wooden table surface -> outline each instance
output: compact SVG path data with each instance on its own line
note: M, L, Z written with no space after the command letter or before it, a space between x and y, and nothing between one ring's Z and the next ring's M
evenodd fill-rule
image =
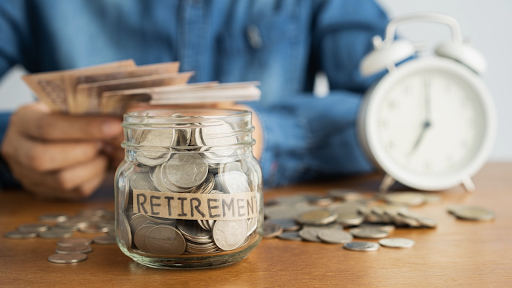
M439 224L437 229L398 229L390 236L411 238L417 244L411 249L382 248L375 252L355 252L342 249L341 245L287 241L276 239L265 240L243 261L228 267L206 270L183 271L154 269L139 265L123 254L116 245L103 245L93 244L93 250L85 262L68 265L50 263L46 260L56 247L56 240L39 238L22 240L0 237L0 287L190 287L338 287L342 286L363 287L512 287L512 163L488 164L473 178L477 188L476 194L468 194L458 187L438 194L442 197L441 203L422 206L411 210L437 220ZM55 202L42 202L21 191L0 192L0 235L22 224L36 221L39 214L55 212L74 214L84 208L114 208L113 200L100 200L77 203ZM379 180L377 174L325 183L315 183L266 191L265 199L298 192L313 192L324 193L329 188L355 188L372 194L377 188ZM474 222L458 220L446 212L446 207L453 204L473 204L489 208L497 213L494 221ZM75 231L75 237L85 235ZM87 237L95 236L87 233Z

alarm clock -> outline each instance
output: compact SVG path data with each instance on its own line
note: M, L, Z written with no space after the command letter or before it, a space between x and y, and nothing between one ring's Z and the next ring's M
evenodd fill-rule
M463 40L458 22L452 17L436 14L416 14L396 18L388 23L384 41L378 35L373 38L374 50L365 56L359 65L362 75L369 76L387 69L387 73L366 92L359 111L357 124L358 136L369 159L386 174L379 189L383 192L388 190L395 181L416 189L429 191L442 190L462 184L470 192L475 188L470 178L480 169L485 162L493 146L497 128L496 112L490 92L480 77L487 70L487 63L482 54ZM420 21L426 21L446 24L452 29L452 40L441 44L435 51L435 56L420 57L405 62L416 54L416 44L404 39L395 40L395 29L401 24Z

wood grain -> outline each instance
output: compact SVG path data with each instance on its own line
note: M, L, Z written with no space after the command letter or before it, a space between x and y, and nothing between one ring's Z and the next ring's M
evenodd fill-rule
M458 187L438 194L442 197L441 203L422 206L411 210L440 221L437 229L397 229L392 237L406 237L416 241L416 245L409 249L382 248L375 252L355 252L342 249L340 245L286 241L277 239L265 240L245 259L237 264L219 269L186 271L162 270L145 267L134 262L120 251L116 245L94 245L93 251L85 262L69 265L52 264L46 260L56 247L56 240L38 238L25 240L7 239L0 236L0 287L150 287L154 286L179 287L360 287L512 287L512 163L487 164L481 172L474 177L478 192L470 195ZM78 203L37 201L27 193L20 191L5 191L0 193L0 234L15 229L18 225L37 221L38 215L53 212L77 213L80 209L96 207L114 209L113 200L91 201ZM376 175L362 177L346 178L331 182L313 183L277 189L266 192L265 198L270 199L277 196L299 192L310 192L325 193L326 189L343 187L354 188L370 193L376 190L380 177ZM453 204L474 204L492 209L497 215L495 221L477 222L458 220L446 212L446 207Z

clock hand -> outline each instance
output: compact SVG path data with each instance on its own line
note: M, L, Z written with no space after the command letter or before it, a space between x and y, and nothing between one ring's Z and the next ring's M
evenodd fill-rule
M424 84L425 84L425 120L423 123L423 127L419 135L410 152L409 153L409 158L415 152L424 137L425 133L431 125L431 105L430 100L431 88L430 81L427 79Z
M408 155L410 157L415 152L422 140L425 134L425 133L430 126L430 122L426 121L423 123L423 127L420 133L420 134L417 139Z

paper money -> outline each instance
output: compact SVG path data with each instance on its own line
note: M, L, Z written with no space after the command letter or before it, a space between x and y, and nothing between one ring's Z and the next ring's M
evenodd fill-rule
M41 101L49 107L52 111L73 114L124 114L130 107L139 103L146 103L150 105L170 105L195 104L259 100L261 92L257 87L258 82L224 83L211 82L187 84L194 72L178 73L179 67L179 62L171 62L137 66L133 60L125 60L84 68L51 72L37 73L24 76L23 79Z

